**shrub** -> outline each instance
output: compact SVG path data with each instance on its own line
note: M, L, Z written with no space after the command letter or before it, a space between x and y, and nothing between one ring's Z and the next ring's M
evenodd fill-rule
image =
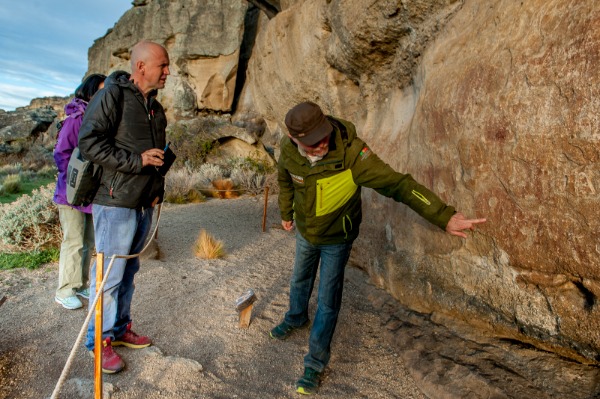
M36 175L37 177L41 177L52 178L56 176L58 172L56 165L52 164L54 165L46 165L37 171Z
M6 176L3 183L3 192L7 194L15 194L20 192L22 187L22 183L21 176L18 174L11 174L7 176Z
M238 158L230 161L231 173L231 178L234 182L236 186L251 194L258 194L264 190L268 175L273 173L274 169L271 165L264 161L257 158L249 157L244 158Z
M188 203L200 203L206 201L206 198L202 193L195 189L191 189L186 195L187 204Z
M278 176L276 171L267 175L266 176L264 184L264 187L269 187L270 193L270 194L275 195L279 194L279 187L277 179Z
M240 187L242 190L252 194L257 194L261 192L264 186L266 176L261 174L257 174L256 172L244 169L234 169L231 174L231 178L236 186Z
M213 121L209 120L201 120L200 132L191 133L185 125L176 124L171 127L168 132L168 136L172 142L179 161L192 169L198 168L204 162L207 155L218 147L218 141L210 138L210 131L214 129L217 124Z
M8 164L0 166L0 176L5 176L13 174L19 174L23 169L23 167L21 163L17 162L18 163Z
M217 240L209 234L203 229L202 229L198 238L195 243L194 253L198 257L206 259L210 259L221 258L225 256L225 252L221 241Z
M57 207L52 200L55 183L51 183L32 192L31 196L25 194L12 203L0 205L0 252L25 252L41 250L59 246L61 239L61 233Z
M185 203L194 203L203 202L206 198L198 191L202 183L199 174L191 172L185 169L180 169L172 171L166 175L165 192L165 199L167 202L180 204Z
M216 180L221 180L227 177L225 169L220 166L215 164L205 163L199 167L197 172L200 184L202 185L202 188L206 188L210 187L212 182Z

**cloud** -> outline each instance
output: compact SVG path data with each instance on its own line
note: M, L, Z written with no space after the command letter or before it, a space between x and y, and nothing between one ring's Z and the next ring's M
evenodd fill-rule
M22 0L0 2L0 72L0 109L11 110L17 107L28 105L33 98L52 96L66 96L73 93L87 70L87 52L95 40L105 34L131 6L130 1L118 0L91 1L43 0Z
M42 97L55 96L56 92L52 90L45 90L40 91L39 87L35 86L17 85L13 85L0 82L0 109L11 110L24 105L28 105L33 98L38 98ZM65 96L69 94L68 92Z

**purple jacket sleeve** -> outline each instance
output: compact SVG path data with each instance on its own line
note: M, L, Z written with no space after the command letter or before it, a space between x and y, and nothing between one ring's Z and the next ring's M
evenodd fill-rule
M53 201L58 204L71 206L67 200L66 191L66 181L68 164L74 148L78 146L78 133L82 123L83 115L77 115L66 118L60 131L54 153L54 158L58 171L58 176ZM79 210L86 213L91 213L91 205L86 207L72 206L75 209Z
M82 117L80 114L79 116L66 118L60 131L56 147L54 151L54 157L59 173L66 175L67 167L69 160L74 148L77 147L78 134L82 121Z

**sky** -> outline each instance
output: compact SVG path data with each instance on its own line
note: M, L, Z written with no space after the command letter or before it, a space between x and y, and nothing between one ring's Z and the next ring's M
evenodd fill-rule
M129 0L0 0L0 109L11 111L18 107L29 105L31 99L52 96L67 96L73 94L87 71L88 63L87 52L95 40L103 36L133 4Z

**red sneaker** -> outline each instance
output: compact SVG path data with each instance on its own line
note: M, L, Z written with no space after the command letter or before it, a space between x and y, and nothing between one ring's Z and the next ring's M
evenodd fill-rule
M125 364L121 358L113 349L111 345L111 338L106 338L102 343L103 346L101 355L102 357L102 373L112 374L120 371L124 368ZM94 358L94 351L89 351L90 355Z
M111 342L112 346L124 346L135 349L144 348L149 346L153 343L150 338L146 336L141 336L137 334L131 330L131 323L127 324L126 332L120 337Z

